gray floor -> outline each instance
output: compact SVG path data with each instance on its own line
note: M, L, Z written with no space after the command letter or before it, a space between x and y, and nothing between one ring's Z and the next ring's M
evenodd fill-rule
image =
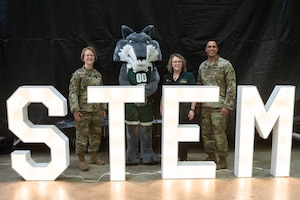
M271 146L271 141L259 139L255 142L254 160L253 165L253 178L238 178L233 175L234 152L234 144L230 141L230 150L228 160L228 169L224 170L217 170L215 179L170 180L162 180L160 172L162 166L158 165L148 166L142 165L126 167L126 181L122 182L111 182L109 175L109 163L103 166L89 165L90 170L84 173L78 169L78 163L76 155L72 152L70 157L71 161L70 166L58 177L56 181L25 181L11 167L10 153L0 153L0 199L109 199L281 199L299 199L300 171L300 142L294 139L293 143L290 173L290 177L280 178L275 178L270 174ZM202 160L206 157L200 144L193 144L188 155L188 160ZM49 161L49 153L41 147L32 147L32 157L38 162L42 162ZM102 152L98 153L100 157L108 162L109 157L109 153L102 148Z

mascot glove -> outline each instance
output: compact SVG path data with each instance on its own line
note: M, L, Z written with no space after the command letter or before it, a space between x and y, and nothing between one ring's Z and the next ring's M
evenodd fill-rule
M143 107L147 105L147 98L145 102L146 103L136 103L134 104L138 107Z

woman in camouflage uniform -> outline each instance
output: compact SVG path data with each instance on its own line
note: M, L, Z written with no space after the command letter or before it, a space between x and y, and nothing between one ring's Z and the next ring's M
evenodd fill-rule
M74 72L70 81L69 90L69 101L71 113L73 114L75 120L76 136L76 141L75 152L78 156L80 161L79 166L80 170L84 171L88 171L88 166L85 161L85 155L87 148L90 155L90 163L93 164L103 165L106 163L97 157L101 141L102 125L102 117L105 117L106 113L106 109L105 104L97 103L87 103L87 86L98 86L103 85L103 82L101 73L93 67L94 63L97 59L95 50L92 46L88 46L82 50L81 57L82 62L84 63L83 67L79 68Z

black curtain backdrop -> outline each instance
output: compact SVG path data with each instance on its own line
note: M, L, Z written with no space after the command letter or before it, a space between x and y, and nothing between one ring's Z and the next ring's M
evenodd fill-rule
M43 0L0 0L0 93L0 130L7 129L6 101L19 86L26 85L52 85L56 88L67 98L69 81L72 73L81 66L80 55L82 48L91 45L97 49L98 59L95 66L104 75L104 85L118 85L118 76L121 63L114 63L112 59L113 51L116 43L121 37L120 26L126 24L134 30L139 31L149 24L153 24L155 28L155 38L160 44L164 60L156 64L162 77L167 71L165 67L171 53L178 52L184 55L187 61L188 69L196 75L199 64L207 58L204 49L207 39L216 39L219 44L219 52L221 56L231 61L236 71L238 85L248 84L257 86L264 101L268 99L275 85L284 84L300 85L299 75L300 71L300 28L299 24L300 14L300 3L296 0L158 0L61 0L57 1ZM40 105L32 105L29 113L35 123L48 121L47 116L47 110ZM299 102L300 92L297 86L296 101ZM160 99L160 91L157 91L157 99ZM60 119L71 118L70 113L65 117ZM300 114L299 107L294 115Z

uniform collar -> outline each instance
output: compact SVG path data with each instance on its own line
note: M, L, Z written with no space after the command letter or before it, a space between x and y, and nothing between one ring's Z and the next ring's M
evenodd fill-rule
M219 59L221 57L217 56L216 60L211 62L210 62L207 60L206 59L205 65L208 66L214 66L218 65Z

